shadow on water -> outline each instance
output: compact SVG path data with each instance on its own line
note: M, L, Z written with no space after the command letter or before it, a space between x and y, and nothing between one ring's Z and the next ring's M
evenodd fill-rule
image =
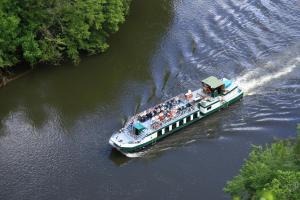
M131 158L129 158L124 155L115 149L113 147L110 153L109 158L112 162L113 161L114 164L118 166L121 166L127 163L131 160L133 159Z

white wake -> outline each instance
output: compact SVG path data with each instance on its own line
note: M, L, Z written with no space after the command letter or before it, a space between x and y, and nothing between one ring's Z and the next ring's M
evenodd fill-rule
M292 59L286 66L278 70L276 70L272 69L274 67L271 62L268 63L261 68L258 69L253 71L248 72L241 76L236 79L236 82L245 93L245 95L251 95L255 94L258 89L262 86L274 80L282 77L294 71L294 69L300 66L300 57L299 57ZM272 71L268 70L269 67Z

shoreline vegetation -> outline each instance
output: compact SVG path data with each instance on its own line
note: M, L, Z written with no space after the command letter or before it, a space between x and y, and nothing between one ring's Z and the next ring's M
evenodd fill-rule
M270 145L266 145L265 147L259 146L253 146L248 159L246 160L239 173L239 175L235 176L232 180L228 182L224 189L224 191L230 194L233 200L280 200L294 200L299 199L300 195L300 124L298 124L298 135L296 139L286 139L277 141Z
M125 21L125 17L128 13L131 0L79 0L75 1L69 0L26 0L22 1L14 0L2 0L0 4L0 88L9 82L27 74L29 70L18 72L17 66L21 63L29 66L28 69L39 63L59 65L65 59L71 59L76 65L80 60L80 53L86 53L91 55L104 52L109 46L107 42L110 35L118 31L120 25Z

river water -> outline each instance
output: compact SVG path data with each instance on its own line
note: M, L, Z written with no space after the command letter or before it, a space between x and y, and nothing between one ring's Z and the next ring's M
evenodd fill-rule
M77 67L67 62L60 66L40 66L28 75L11 83L0 91L0 200L39 199L167 199L231 199L222 190L226 182L236 175L253 144L267 144L278 138L288 138L296 135L295 128L300 119L300 0L134 0L127 20L118 33L111 37L109 50L101 55L83 57L81 62ZM235 79L246 93L244 99L229 108L191 126L166 139L134 158L127 158L110 148L108 140L113 131L119 130L126 119L135 113L182 92L200 87L200 80L210 75Z

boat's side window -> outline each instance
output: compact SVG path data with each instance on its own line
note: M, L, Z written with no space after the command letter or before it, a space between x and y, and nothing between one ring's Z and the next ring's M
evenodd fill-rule
M179 126L182 126L183 124L183 120L182 118L179 122Z
M210 106L206 109L209 110L211 109L211 106Z
M194 117L193 116L194 119L197 118L197 113L194 113L193 115Z
M162 129L158 131L157 134L158 137L162 135Z
M162 134L163 132L163 134L168 132L170 130L167 128L168 127L164 128Z
M190 121L191 117L190 119L190 116L186 118L186 123Z
M176 127L176 123L173 123L172 125L172 129L175 129Z

